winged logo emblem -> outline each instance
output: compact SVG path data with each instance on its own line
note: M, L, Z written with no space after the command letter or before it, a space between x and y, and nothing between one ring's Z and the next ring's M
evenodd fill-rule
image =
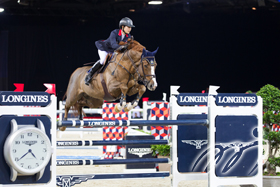
M208 142L208 140L182 140L182 142L188 144L193 145L197 148L195 149L201 149L201 146L207 144Z
M220 144L223 148L230 147L228 148L232 148L236 151L234 152L239 152L241 147L242 148L255 144L253 143L255 142L244 142L246 143L242 142L235 142L231 143L220 143Z
M56 185L60 187L71 187L75 185L75 184L79 184L83 182L85 182L89 180L94 178L96 176L94 175L77 175L73 176L69 175L65 175L61 176L57 176L56 179Z

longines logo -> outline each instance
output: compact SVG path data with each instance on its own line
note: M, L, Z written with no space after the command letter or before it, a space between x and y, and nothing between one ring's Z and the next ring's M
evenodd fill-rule
M22 143L30 146L36 144L38 142L36 141L23 141Z
M102 121L100 122L88 122L88 126L115 126L116 124L116 122L114 121Z
M216 102L221 103L255 103L256 101L256 97L255 97L251 96L253 97L237 96L225 96L221 97L223 96L218 96L218 101Z
M196 102L194 103L201 102L207 102L208 98L208 96L179 96L179 102L191 103Z
M0 105L14 105L33 106L47 106L50 102L50 96L48 93L44 92L12 92L8 91L10 92L0 92Z
M221 93L216 96L216 101L215 101L218 106L249 106L256 105L258 101L257 100L257 96L254 94L227 94ZM179 105L207 105L208 99L208 94L206 93L182 93L177 96L177 101Z
M230 94L220 93L222 94L218 94L215 101L218 106L253 106L257 104L258 102L257 96L254 94Z
M151 148L128 148L128 153L132 154L137 155L140 157L143 157L141 156L146 155L152 153L152 152Z
M207 105L208 98L208 94L206 93L182 93L177 96L177 101L179 105Z
M23 103L30 102L28 103L33 102L48 102L48 97L46 95L40 96L42 95L11 95L5 96L7 95L2 95L2 101L3 103L10 102L10 103L13 102L19 102Z
M72 142L68 141L70 142L64 141L66 142L57 142L57 145L60 146L78 146L79 144L79 142L78 141Z

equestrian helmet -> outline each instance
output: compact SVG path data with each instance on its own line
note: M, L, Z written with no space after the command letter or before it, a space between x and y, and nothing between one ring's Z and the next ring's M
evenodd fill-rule
M121 26L135 27L133 24L133 22L130 18L126 17L124 18L122 18L119 23L119 28L123 27Z

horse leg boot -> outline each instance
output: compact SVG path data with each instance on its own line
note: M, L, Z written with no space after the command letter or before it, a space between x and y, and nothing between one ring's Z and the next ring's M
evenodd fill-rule
M124 109L125 112L127 112L134 108L138 105L139 102L141 97L142 97L146 90L146 87L143 85L141 85L137 84L137 85L130 90L129 90L128 94L129 96L133 95L138 92L137 96L132 102L127 104Z
M138 104L140 99L139 94L138 94L136 98L137 99L135 99L131 102L130 102L125 106L124 110L125 112L129 112L131 109L135 108Z
M88 87L90 83L90 82L92 78L92 77L97 70L103 65L101 63L100 65L100 60L98 60L92 67L90 70L90 71L85 78L85 83Z
M116 104L114 110L115 108L115 112L119 113L119 111L120 113L125 106L126 104L126 97L122 92L121 96L120 103Z

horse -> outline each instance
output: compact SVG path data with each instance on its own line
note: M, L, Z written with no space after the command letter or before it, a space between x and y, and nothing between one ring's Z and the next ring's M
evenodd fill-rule
M71 107L78 112L80 120L83 120L82 113L82 109L85 105L90 108L100 108L103 104L104 100L109 101L114 101L120 99L120 101L115 107L115 111L119 113L123 109L127 112L137 106L141 97L146 91L146 87L151 91L155 90L157 86L155 71L157 64L155 58L158 48L152 52L148 51L145 47L135 40L129 38L128 43L120 42L120 45L127 45L127 49L124 51L115 51L111 59L102 73L95 73L89 86L85 85L84 79L91 66L86 66L78 68L73 72L70 78L65 96L66 96L65 111L64 120L67 120L68 112ZM129 96L137 94L136 98L132 102L126 103L126 96ZM59 129L63 131L67 128L65 127L61 127ZM140 81L144 84L139 84Z

